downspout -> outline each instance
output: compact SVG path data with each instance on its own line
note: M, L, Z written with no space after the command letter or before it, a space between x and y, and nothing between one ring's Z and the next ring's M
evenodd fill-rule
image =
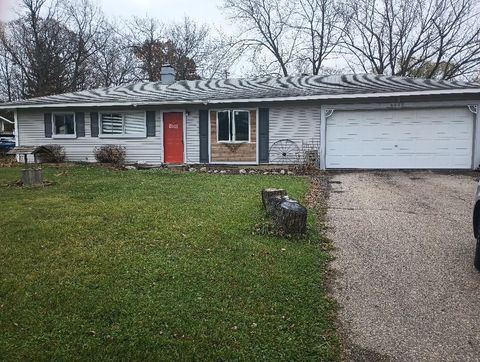
M185 142L184 149L185 154L184 157L185 163L188 164L190 163L189 158L188 147L188 143L187 139L188 135L188 123L189 111L185 110L184 112L185 120L185 128L183 137Z
M17 146L19 146L19 135L18 118L18 112L16 108L14 111L14 126L15 144Z
M473 147L472 151L473 155L472 154L473 163L472 168L477 171L480 167L480 116L478 110L480 108L480 104L470 104L472 105L467 105L468 109L473 115L474 119L474 123Z
M16 107L14 110L14 128L15 142L15 146L18 147L20 142L19 136L18 117L18 111ZM20 162L20 155L16 155L17 162Z

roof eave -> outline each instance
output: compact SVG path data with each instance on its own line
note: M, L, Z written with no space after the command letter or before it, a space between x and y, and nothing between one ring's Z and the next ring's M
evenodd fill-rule
M349 99L382 98L395 97L418 96L443 95L470 94L480 94L480 88L473 88L469 89L456 89L444 90L422 91L413 91L382 93L367 93L361 94L357 93L351 94L320 95L304 96L277 97L261 98L250 98L236 99L232 98L224 99L196 100L174 101L169 101L161 102L157 101L139 102L103 102L73 103L35 104L12 104L0 105L0 110L19 109L56 108L90 108L113 107L127 107L156 106L200 105L234 103L260 103L271 102L294 101L330 100Z

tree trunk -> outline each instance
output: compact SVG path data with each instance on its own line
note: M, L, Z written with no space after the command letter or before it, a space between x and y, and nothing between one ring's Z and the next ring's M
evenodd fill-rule
M33 169L29 168L31 169L23 169L22 172L22 182L23 186L32 186L41 185L43 184L43 180L42 169Z
M287 195L287 194L286 190L282 189L271 188L267 188L262 190L262 201L265 208L268 214L271 215L273 212L276 206L280 201L281 203L281 198Z
M277 202L273 215L273 219L275 224L279 229L288 234L301 234L305 233L306 229L307 215L307 209L297 201L284 196L278 204Z

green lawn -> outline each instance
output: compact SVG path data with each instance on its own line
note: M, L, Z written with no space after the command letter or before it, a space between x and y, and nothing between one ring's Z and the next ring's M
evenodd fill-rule
M301 360L337 360L338 344L333 325L334 306L326 297L324 281L329 255L323 250L321 237L315 229L315 218L310 216L308 237L300 240L253 234L254 226L265 218L258 192L266 186L287 188L291 196L303 199L309 187L308 178L277 176L216 175L163 171L114 171L91 166L45 168L46 178L56 184L42 188L5 187L19 177L20 168L0 168L0 341L0 359L11 360Z

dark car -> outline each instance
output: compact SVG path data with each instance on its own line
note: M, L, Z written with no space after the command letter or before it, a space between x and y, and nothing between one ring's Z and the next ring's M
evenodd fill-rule
M0 139L0 154L4 154L8 152L10 150L15 147L15 140L14 136L9 137L5 136L1 136Z
M475 196L475 203L473 217L473 229L474 235L477 241L476 243L476 247L474 263L475 267L480 271L480 182L477 186L477 188Z

